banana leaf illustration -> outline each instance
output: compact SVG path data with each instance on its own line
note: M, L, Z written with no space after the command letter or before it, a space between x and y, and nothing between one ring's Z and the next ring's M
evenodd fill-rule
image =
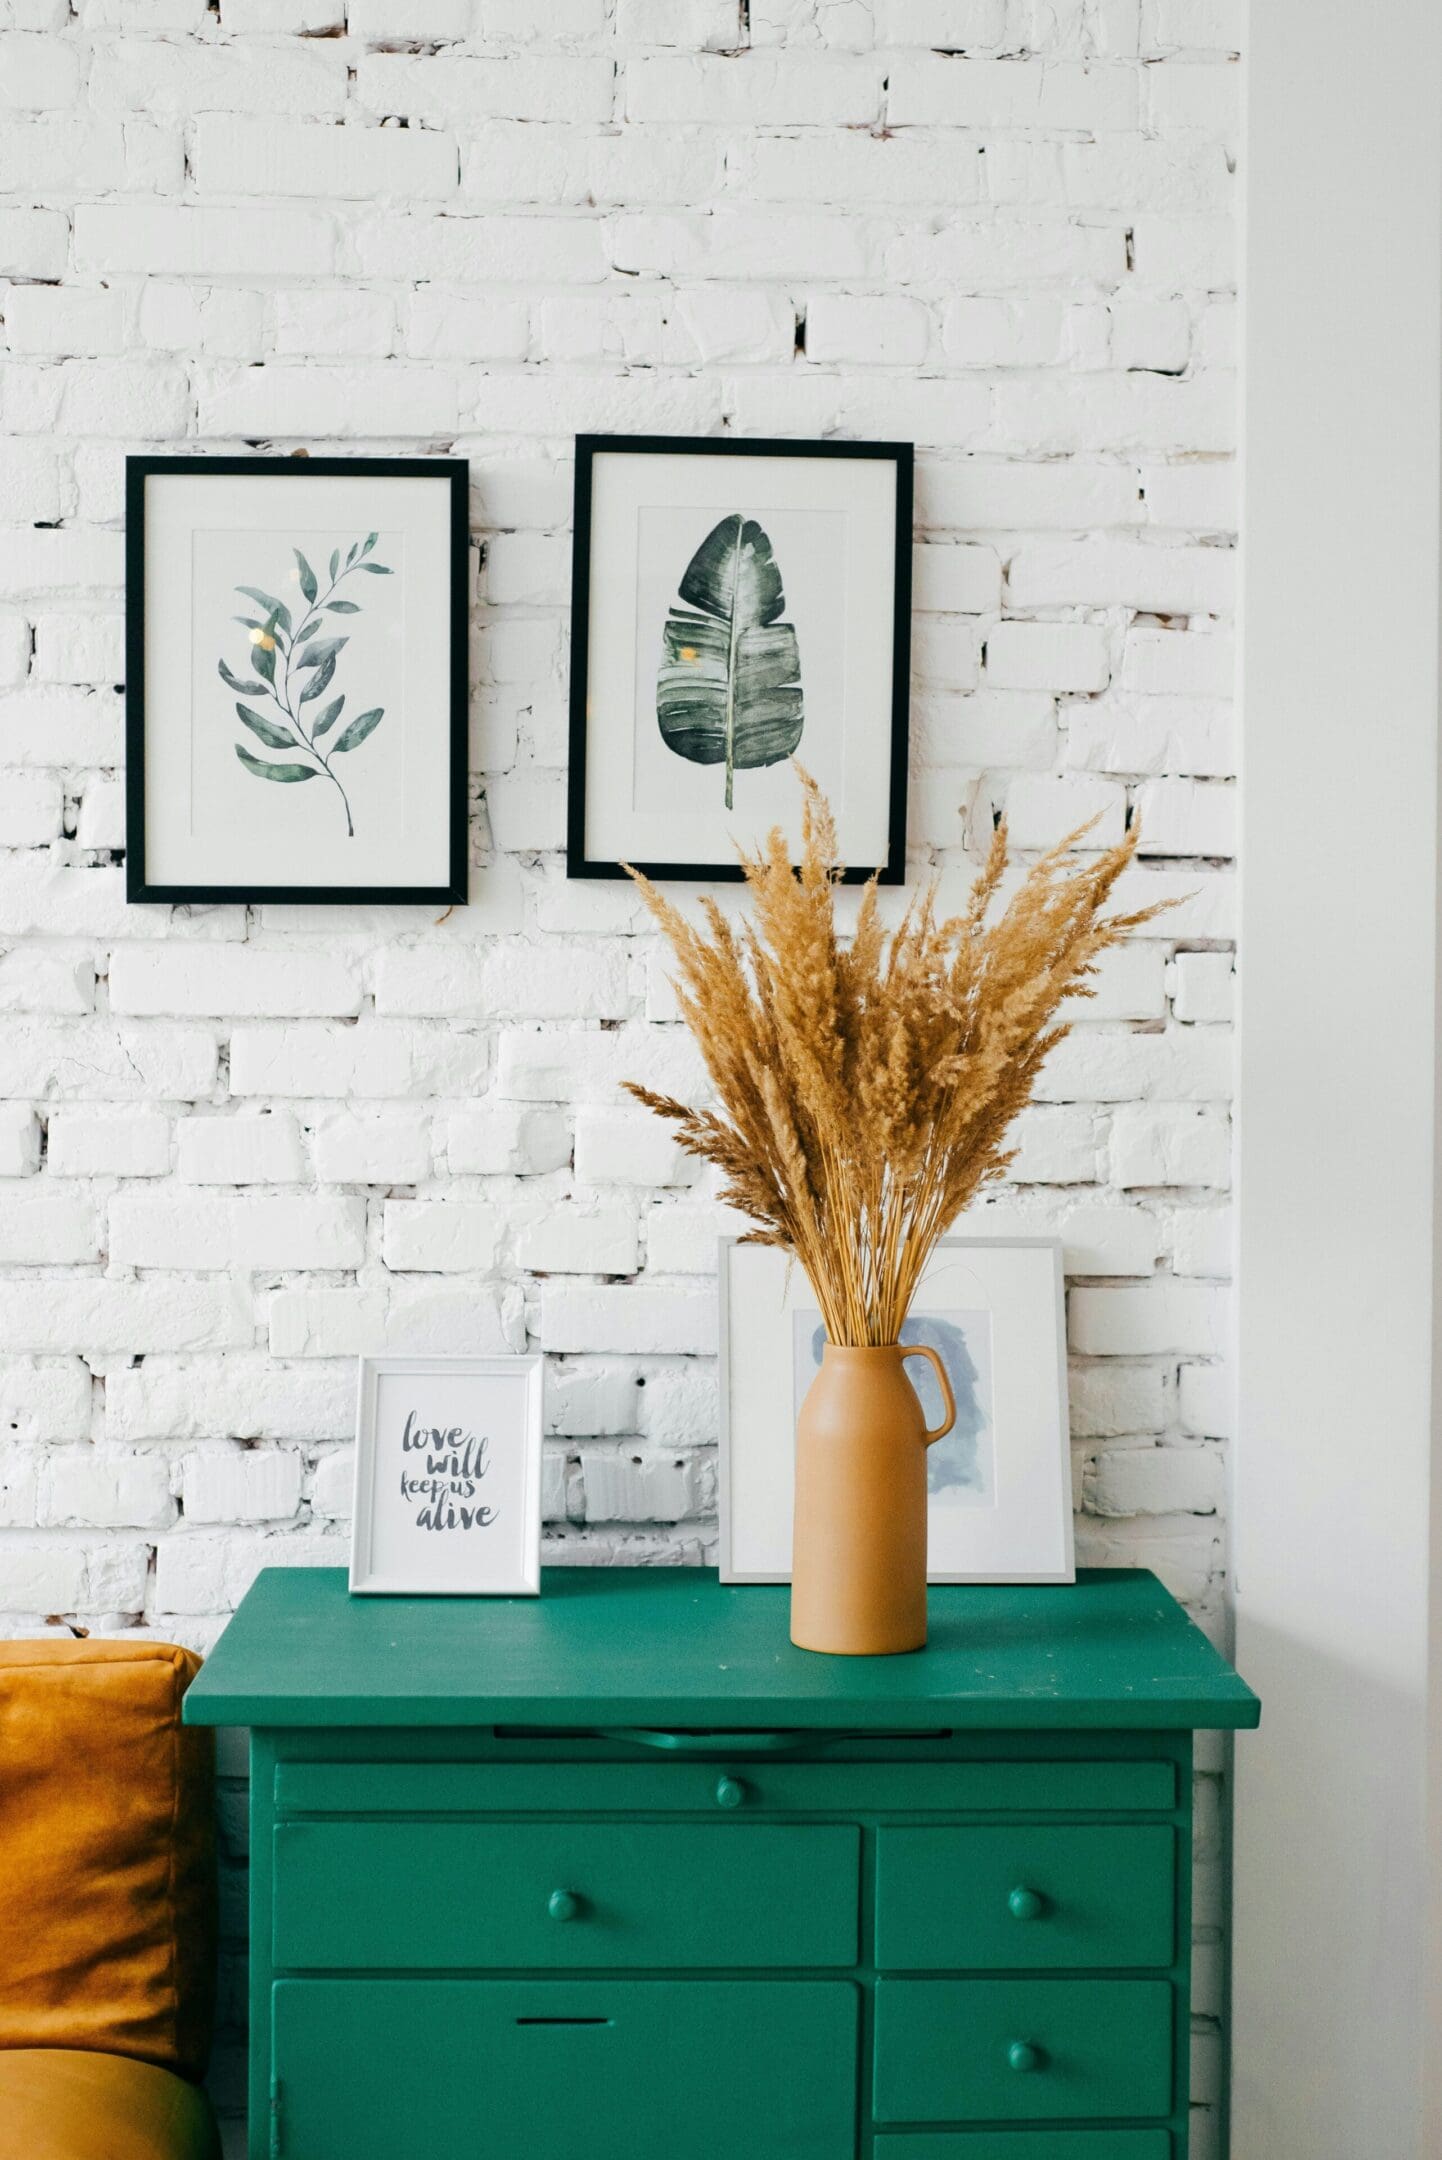
M665 626L657 689L657 717L662 736L671 751L695 763L725 765L725 808L732 809L734 771L773 765L791 756L800 741L804 720L798 643L794 626L782 620L786 600L770 539L759 523L734 512L722 519L704 539L685 570Z

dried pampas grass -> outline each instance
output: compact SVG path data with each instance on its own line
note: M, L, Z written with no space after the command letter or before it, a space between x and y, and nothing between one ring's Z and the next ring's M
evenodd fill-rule
M934 884L913 900L895 932L883 930L874 880L865 888L854 936L843 942L834 912L836 826L816 782L804 773L803 861L795 871L779 828L756 855L742 855L753 920L734 929L709 897L701 901L708 936L696 930L642 874L631 872L675 952L679 1006L701 1049L716 1096L716 1109L694 1109L632 1081L627 1091L674 1125L682 1147L724 1172L723 1198L756 1221L747 1241L781 1247L799 1260L817 1296L831 1343L852 1346L894 1344L934 1245L986 1184L1001 1178L1011 1158L1002 1145L1049 1052L1069 1030L1056 1016L1064 1000L1087 995L1098 955L1161 910L1104 914L1109 895L1134 853L1138 833L1070 870L1064 858L1085 827L1035 862L996 919L988 922L1007 863L1006 827L998 829L964 915L937 920Z

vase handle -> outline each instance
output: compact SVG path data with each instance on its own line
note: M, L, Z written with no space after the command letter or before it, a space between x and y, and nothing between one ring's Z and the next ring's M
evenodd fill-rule
M934 1368L942 1393L945 1408L944 1421L934 1429L928 1428L925 1433L926 1444L930 1445L944 1437L950 1432L955 1422L956 1408L952 1389L943 1363L935 1349L927 1344L901 1345L901 1355L903 1359L920 1356L928 1359Z

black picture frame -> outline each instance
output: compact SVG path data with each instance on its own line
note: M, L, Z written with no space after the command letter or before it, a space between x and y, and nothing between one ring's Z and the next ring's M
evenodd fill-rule
M300 903L313 905L462 904L468 899L469 625L467 580L469 464L464 458L406 459L195 455L191 456L129 456L126 460L126 899L133 903ZM449 781L445 832L438 837L445 875L428 885L169 884L150 881L146 869L146 721L145 716L146 488L152 476L191 476L240 477L426 479L448 486Z
M885 865L847 865L844 881L861 884L875 875L881 884L902 884L906 875L907 792L909 763L911 568L914 472L914 446L906 442L765 438L732 438L581 434L575 440L567 826L567 878L624 878L621 864L587 855L586 790L588 719L589 609L594 458L605 453L805 458L891 461L896 467L893 616L887 859ZM715 862L647 861L633 865L653 880L740 882L744 873L736 860Z

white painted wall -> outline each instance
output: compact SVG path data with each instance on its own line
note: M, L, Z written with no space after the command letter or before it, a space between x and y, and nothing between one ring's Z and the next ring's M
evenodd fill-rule
M547 1558L699 1562L715 1544L714 1248L723 1219L707 1182L616 1089L622 1074L685 1090L695 1074L651 928L628 888L563 880L571 437L576 429L907 436L918 443L911 867L965 886L997 806L1028 853L1100 811L1108 836L1139 808L1146 837L1129 898L1185 898L1102 970L1098 998L1048 1068L998 1217L1067 1241L1079 1556L1156 1567L1213 1634L1223 1629L1233 927L1234 206L1240 0L2 0L0 4L0 1634L70 1622L210 1645L259 1566L345 1557L356 1350L541 1348L548 1356ZM125 452L239 449L462 453L472 465L472 891L468 909L125 908L121 865L122 467ZM1213 2152L1222 1901L1217 1755L1199 1781L1197 2160Z
M1442 2138L1424 2127L1424 2081L1438 2032L1423 1987L1438 1921L1429 1907L1426 1803L1429 1673L1436 1203L1434 1181L1438 843L1439 409L1442 405L1442 12L1429 0L1358 11L1348 0L1264 0L1251 11L1246 169L1243 842L1245 951L1240 1079L1240 1421L1233 1488L1237 1658L1264 1701L1263 1732L1237 1745L1233 2160L1435 2160Z

